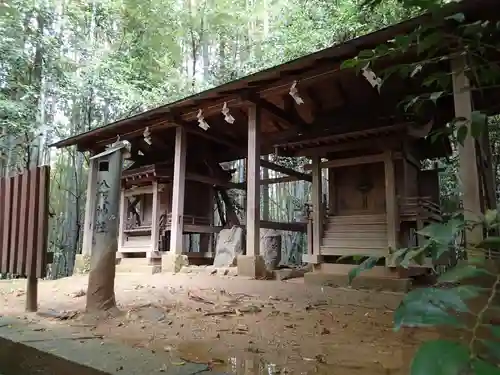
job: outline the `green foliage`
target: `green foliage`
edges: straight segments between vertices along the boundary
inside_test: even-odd
[[[500,337],[500,326],[489,324],[487,315],[499,308],[497,294],[500,289],[500,275],[497,270],[488,269],[488,263],[484,256],[461,261],[440,275],[435,286],[415,289],[407,294],[394,314],[394,328],[398,330],[405,327],[432,327],[447,326],[469,332],[471,337],[468,341],[451,341],[442,339],[423,343],[412,360],[411,375],[426,374],[500,374],[500,347],[497,342]],[[428,239],[422,248],[398,249],[390,260],[396,266],[407,267],[418,258],[423,250],[434,259],[459,248],[466,252],[470,250],[484,254],[488,251],[497,251],[500,247],[500,237],[488,236],[480,244],[454,245],[461,231],[480,225],[487,231],[497,231],[500,227],[497,210],[488,210],[482,219],[475,222],[466,222],[458,216],[443,223],[433,223],[419,232]],[[375,266],[373,260],[367,260],[352,270],[350,276],[355,277],[365,270]],[[482,301],[479,310],[470,308],[470,301]],[[464,317],[472,314],[476,318],[471,327]],[[481,286],[475,284],[475,280],[481,280]],[[489,335],[484,334],[483,329],[489,330]]]
[[[433,340],[425,343],[419,348],[411,364],[411,375],[456,375],[468,372],[469,365],[469,352],[466,346],[452,341],[444,340]]]

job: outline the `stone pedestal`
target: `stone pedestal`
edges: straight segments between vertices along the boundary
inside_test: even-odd
[[[165,254],[162,254],[161,261],[161,272],[171,272],[175,273],[180,271],[182,267],[189,265],[187,255],[172,253],[169,252]]]
[[[237,258],[237,267],[239,276],[243,276],[255,278],[259,278],[266,277],[267,275],[265,263],[263,257],[259,255],[260,256],[239,255]]]
[[[74,275],[84,274],[88,274],[90,270],[90,257],[89,255],[77,254],[75,257],[75,262],[73,272]]]

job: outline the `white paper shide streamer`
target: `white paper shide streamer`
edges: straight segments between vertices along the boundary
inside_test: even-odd
[[[227,101],[226,103],[225,101],[223,107],[221,111],[224,116],[225,121],[231,124],[233,124],[235,120],[235,119],[230,113],[230,111],[227,105]]]
[[[202,109],[199,109],[197,116],[199,127],[206,131],[207,130],[211,127],[207,123],[204,118]]]
[[[362,73],[366,80],[371,84],[373,88],[378,88],[376,89],[380,91],[380,89],[382,85],[382,78],[378,77],[370,68],[368,63],[363,69],[362,67]]]
[[[149,145],[153,144],[152,143],[151,133],[149,127],[146,127],[143,133],[144,141]]]
[[[294,99],[297,105],[304,104],[304,102],[302,98],[300,96],[297,87],[297,81],[294,81],[291,86],[289,91],[289,95]]]

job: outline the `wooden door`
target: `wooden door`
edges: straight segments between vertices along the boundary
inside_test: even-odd
[[[334,215],[351,215],[376,214],[385,213],[385,190],[384,167],[384,163],[375,163],[337,168],[335,170],[336,211]]]

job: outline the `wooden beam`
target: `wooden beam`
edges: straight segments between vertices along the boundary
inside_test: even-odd
[[[265,185],[269,185],[279,183],[291,182],[300,180],[297,177],[293,176],[286,176],[282,177],[272,178],[266,179],[262,179],[260,180],[260,184],[261,186]],[[236,184],[238,185],[240,189],[246,189],[246,182]]]
[[[195,124],[189,122],[183,119],[179,114],[170,112],[168,116],[170,117],[171,121],[180,126],[184,127],[186,132],[206,139],[239,151],[240,152],[244,152],[245,149],[244,146],[238,144],[233,140],[222,134],[214,134],[213,130],[209,129],[205,131],[200,128]]]
[[[230,189],[238,189],[243,190],[246,188],[241,186],[241,184],[236,183],[221,179],[221,178],[206,176],[200,174],[188,172],[186,175],[187,180],[195,181],[215,186],[224,187]]]
[[[321,244],[322,238],[323,228],[322,211],[323,213],[322,204],[322,184],[321,165],[320,163],[321,159],[317,156],[312,157],[312,174],[313,178],[312,185],[312,205],[313,227],[313,255],[320,255],[321,249]]]
[[[124,232],[126,225],[126,221],[128,217],[129,208],[127,202],[125,194],[125,188],[122,187],[120,191],[119,215],[119,224],[118,241],[118,245],[117,252],[119,253],[124,243]]]
[[[462,54],[451,60],[453,90],[454,96],[455,116],[458,118],[465,118],[467,121],[466,125],[469,131],[463,145],[458,145],[459,155],[459,171],[461,183],[462,197],[464,216],[465,220],[477,222],[481,216],[481,201],[479,185],[479,178],[475,140],[471,135],[472,101],[470,89],[470,83],[466,74],[467,64],[467,56]],[[466,242],[476,244],[480,242],[483,236],[481,225],[477,225],[466,231]]]
[[[226,209],[226,215],[227,223],[231,226],[238,226],[240,225],[240,221],[236,213],[233,202],[229,196],[229,195],[225,189],[219,189],[219,192]]]
[[[357,157],[341,159],[337,159],[324,162],[320,163],[320,168],[335,168],[349,166],[374,163],[382,162],[385,160],[383,154],[375,154],[373,155],[368,155]],[[309,170],[313,169],[313,164],[308,164],[304,166],[304,170]]]
[[[261,159],[260,161],[260,165],[265,168],[266,168],[291,176],[293,176],[301,180],[312,182],[312,176],[308,174],[303,173],[293,170],[293,169],[282,166],[269,161]]]
[[[393,156],[391,151],[387,151],[383,153],[384,160],[385,186],[386,215],[387,225],[387,237],[389,249],[396,250],[398,246],[398,240],[397,242],[399,226],[398,209],[396,193],[395,170]],[[391,264],[386,264],[389,266],[394,266]],[[386,255],[390,255],[388,251]]]
[[[308,147],[296,150],[290,149],[289,151],[298,156],[315,156],[313,155],[325,156],[329,153],[363,149],[375,149],[381,151],[388,148],[393,148],[401,143],[401,139],[393,136],[384,136],[384,137],[373,139],[360,139],[316,147]]]
[[[242,96],[242,98],[258,106],[262,109],[266,111],[270,116],[280,122],[284,123],[289,127],[298,130],[305,130],[310,126],[303,119],[299,117],[289,113],[272,103],[262,98],[255,94],[246,92]]]
[[[221,198],[219,195],[219,190],[215,190],[215,198],[217,210],[219,215],[220,221],[223,227],[226,226],[226,221],[222,204]]]
[[[186,163],[187,141],[186,133],[183,127],[176,128],[175,147],[174,168],[172,201],[172,218],[170,238],[170,251],[174,254],[181,254],[183,251],[183,238],[183,226],[185,187]]]
[[[160,202],[159,195],[160,187],[157,181],[154,181],[153,184],[152,205],[151,228],[151,250],[146,255],[147,258],[152,258],[152,254],[156,251],[159,251],[160,229],[160,218],[161,214],[160,209]]]
[[[261,134],[260,123],[261,122],[260,109],[259,105],[250,105],[248,113],[248,131],[247,182],[246,227],[246,254],[249,256],[260,256],[260,166],[261,161],[260,156],[260,138]]]

